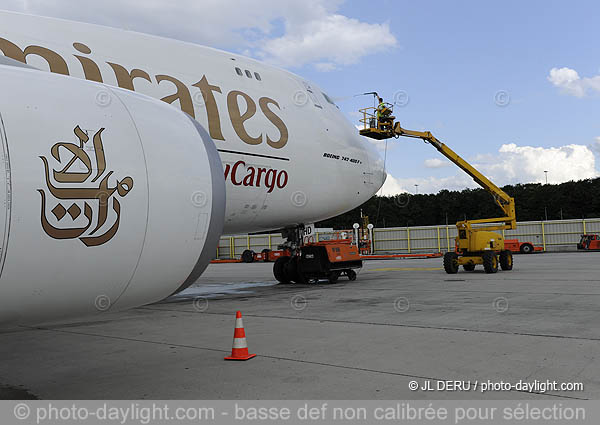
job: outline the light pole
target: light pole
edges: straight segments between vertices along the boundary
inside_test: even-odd
[[[548,183],[548,178],[547,180],[548,172],[547,170],[544,170],[545,176],[545,181],[547,185]]]

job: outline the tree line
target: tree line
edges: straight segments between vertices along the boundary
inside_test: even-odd
[[[336,229],[347,229],[360,222],[361,212],[369,217],[369,221],[377,227],[396,227],[453,224],[460,220],[499,217],[504,215],[489,193],[482,189],[465,189],[461,191],[442,190],[436,194],[411,194],[405,193],[394,196],[375,196],[357,208],[333,218],[317,223],[317,227],[332,227]],[[504,191],[515,199],[517,220],[523,221],[591,218],[600,216],[600,178],[556,184],[545,184],[533,183],[502,186]]]

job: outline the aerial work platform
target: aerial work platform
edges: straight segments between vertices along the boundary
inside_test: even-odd
[[[393,132],[393,125],[395,117],[391,115],[394,106],[388,103],[384,103],[385,107],[384,112],[383,110],[384,115],[380,115],[378,119],[378,108],[372,107],[363,108],[358,110],[363,114],[363,118],[359,120],[363,124],[363,128],[359,130],[359,134],[377,140],[382,140],[394,137]]]
[[[360,121],[364,127],[358,131],[361,135],[378,140],[403,137],[420,139],[436,148],[439,152],[473,178],[475,182],[492,195],[495,202],[504,213],[503,217],[473,220],[465,220],[457,222],[458,235],[456,239],[457,252],[447,252],[444,257],[444,268],[447,273],[457,273],[460,265],[466,271],[473,271],[478,264],[482,264],[486,273],[497,273],[499,264],[502,270],[512,270],[513,266],[512,252],[505,245],[503,236],[495,231],[511,230],[516,228],[516,216],[514,199],[507,194],[485,176],[428,131],[416,131],[404,129],[393,115],[393,105],[384,102],[379,98],[379,106],[360,109],[364,117]],[[378,97],[376,92],[371,92],[374,96]]]

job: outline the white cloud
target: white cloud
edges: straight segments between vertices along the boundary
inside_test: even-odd
[[[600,75],[589,77],[581,78],[576,70],[565,67],[561,68],[552,68],[547,78],[552,84],[560,89],[564,93],[578,97],[582,97],[586,95],[589,90],[600,92]]]
[[[319,62],[314,64],[315,68],[320,71],[325,72],[333,71],[337,69],[336,65],[334,63],[328,62]]]
[[[272,0],[230,0],[225,6],[222,0],[179,0],[175,3],[162,0],[147,0],[141,3],[135,0],[104,0],[100,2],[82,2],[78,0],[49,1],[45,0],[8,0],[2,8],[34,14],[49,16],[105,25],[163,36],[245,53],[281,66],[294,67],[312,63],[320,71],[328,71],[357,62],[366,55],[393,47],[398,43],[387,24],[365,22],[336,13],[342,0],[306,0],[299,2]]]
[[[590,146],[590,150],[591,148],[596,154],[600,154],[600,137],[596,137],[594,141]]]
[[[391,174],[387,173],[386,179],[383,185],[378,193],[379,196],[391,196],[402,193],[409,192],[400,180],[392,176]]]
[[[349,65],[355,63],[364,56],[396,46],[397,41],[390,31],[388,24],[370,24],[338,14],[320,14],[311,19],[301,22],[289,24],[285,35],[266,41],[258,54],[265,59],[283,66],[294,66],[317,62],[317,69],[324,70],[331,70],[340,65]]]
[[[595,156],[591,149],[584,145],[571,144],[559,147],[552,147],[548,148],[527,146],[520,146],[513,143],[502,145],[497,155],[486,155],[479,157],[478,161],[483,159],[482,170],[501,184],[535,182],[541,183],[545,182],[545,175],[544,171],[548,171],[548,183],[560,183],[572,180],[578,180],[597,177],[598,173],[595,166]]]
[[[431,177],[422,178],[418,177],[410,178],[396,178],[388,173],[387,178],[378,195],[383,196],[391,196],[407,192],[412,194],[417,193],[421,194],[428,193],[436,193],[443,189],[452,190],[462,190],[468,187],[471,188],[479,187],[466,175],[458,175],[439,178]]]
[[[498,186],[521,183],[545,183],[546,175],[544,171],[548,171],[548,183],[554,184],[574,180],[593,178],[600,176],[597,170],[593,148],[600,148],[600,136],[593,145],[589,146],[572,144],[559,147],[548,147],[519,146],[513,143],[502,145],[497,153],[479,155],[469,162]],[[382,193],[386,195],[393,195],[405,192],[416,193],[414,185],[418,184],[418,193],[436,193],[443,189],[454,190],[479,187],[472,179],[462,172],[458,172],[453,175],[440,178],[431,177],[423,178],[416,178],[412,177],[400,178],[389,175],[382,189]]]
[[[388,144],[386,149],[386,140],[379,140],[368,138],[368,142],[374,145],[379,152],[384,152],[387,150],[385,149],[390,150],[393,146],[394,145]]]
[[[451,164],[449,161],[447,161],[437,158],[429,158],[431,159],[426,159],[424,162],[424,166],[428,168],[440,168],[445,167]]]

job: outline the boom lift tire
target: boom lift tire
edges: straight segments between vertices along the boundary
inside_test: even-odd
[[[529,254],[533,252],[534,250],[533,246],[530,244],[526,244],[528,243],[524,244],[520,247],[520,252],[523,254]],[[504,271],[504,268],[503,269]]]
[[[444,256],[443,265],[444,263],[444,270],[449,274],[455,274],[457,273],[459,268],[458,259],[458,255],[454,252],[447,252]]]
[[[254,260],[254,255],[255,255],[254,251],[250,250],[244,250],[241,256],[242,261],[246,263],[252,263]]]
[[[475,270],[475,264],[468,263],[470,264],[464,264],[463,267],[465,271],[469,271],[470,272]]]
[[[498,270],[498,259],[495,253],[496,252],[490,251],[485,251],[482,256],[483,264],[485,272],[489,274],[492,273],[496,273]]]
[[[513,261],[512,252],[508,250],[505,250],[500,252],[500,264],[501,268],[503,271],[507,271],[512,270],[513,266]]]
[[[277,258],[273,266],[273,273],[277,281],[284,284],[289,284],[290,280],[285,272],[285,266],[290,259],[290,257],[285,256],[283,257]]]

